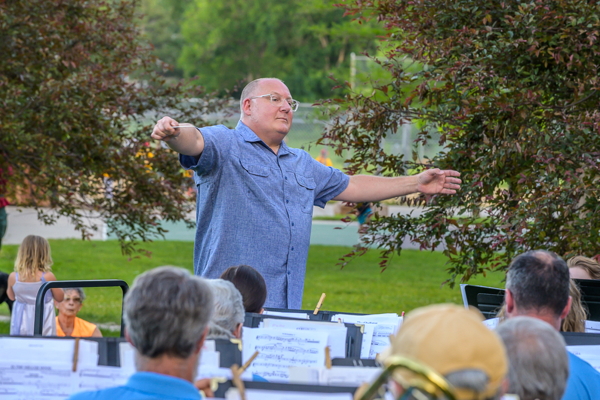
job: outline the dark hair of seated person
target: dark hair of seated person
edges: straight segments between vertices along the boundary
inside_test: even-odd
[[[255,269],[247,265],[240,265],[230,267],[221,274],[220,278],[232,282],[242,295],[244,308],[246,312],[261,313],[267,296],[267,290],[265,281],[261,274]]]

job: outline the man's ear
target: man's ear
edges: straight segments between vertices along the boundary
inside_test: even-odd
[[[196,348],[196,354],[200,352],[202,348],[209,331],[209,327],[207,326],[204,331],[201,337],[197,343]]]
[[[251,115],[251,99],[248,98],[244,100],[242,104],[242,111],[243,115]]]
[[[565,319],[568,314],[570,311],[572,304],[572,298],[573,297],[569,296],[567,304],[563,310],[560,316],[561,321],[562,320]]]
[[[127,341],[128,342],[134,347],[135,347],[135,344],[133,343],[127,330],[127,328],[125,328],[125,330],[124,334],[125,338]]]
[[[240,339],[242,336],[242,329],[243,325],[242,323],[238,323],[238,324],[233,332],[233,334],[236,338]]]
[[[505,292],[506,316],[510,316],[515,313],[516,308],[513,296],[510,290],[506,289]]]

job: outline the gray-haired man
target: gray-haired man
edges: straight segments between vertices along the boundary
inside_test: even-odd
[[[564,340],[560,334],[548,324],[536,318],[522,316],[509,319],[500,324],[496,330],[504,343],[509,361],[509,386],[508,393],[518,395],[520,400],[534,400],[538,399],[553,400],[560,400],[564,393],[569,372],[569,361]]]
[[[89,392],[84,392],[71,396],[70,400],[94,399],[99,400],[116,400],[120,399],[137,400],[163,399],[180,400],[197,400],[202,398],[192,383],[196,373],[201,349],[208,330],[208,325],[213,309],[213,297],[210,289],[203,279],[191,275],[187,270],[173,267],[159,267],[139,275],[124,300],[124,318],[126,326],[126,338],[136,349],[136,371],[124,386]]]

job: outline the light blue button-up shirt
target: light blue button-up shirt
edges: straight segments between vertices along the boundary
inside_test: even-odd
[[[245,264],[252,266],[262,274],[267,284],[268,294],[265,307],[301,308],[305,273],[310,239],[313,205],[324,207],[326,203],[344,191],[348,185],[349,177],[337,169],[325,166],[315,160],[306,151],[289,148],[283,141],[277,155],[247,126],[240,122],[234,130],[221,125],[201,128],[205,144],[204,150],[198,160],[194,157],[180,155],[181,166],[195,170],[195,181],[198,188],[197,205],[197,226],[194,253],[195,274],[210,278],[218,278],[224,270],[231,266]]]

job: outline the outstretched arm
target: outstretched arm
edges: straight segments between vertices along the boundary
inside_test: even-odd
[[[198,157],[204,151],[204,140],[200,131],[194,126],[187,126],[178,128],[174,128],[174,126],[179,126],[179,123],[170,117],[163,117],[156,124],[151,135],[153,139],[164,141],[172,149],[183,155]]]
[[[351,176],[348,187],[333,200],[338,200],[352,202],[366,202],[379,201],[418,192],[426,194],[455,194],[460,187],[461,180],[458,177],[461,173],[451,170],[441,170],[436,168],[424,171],[421,173],[413,176],[393,177],[393,178],[362,175]]]

